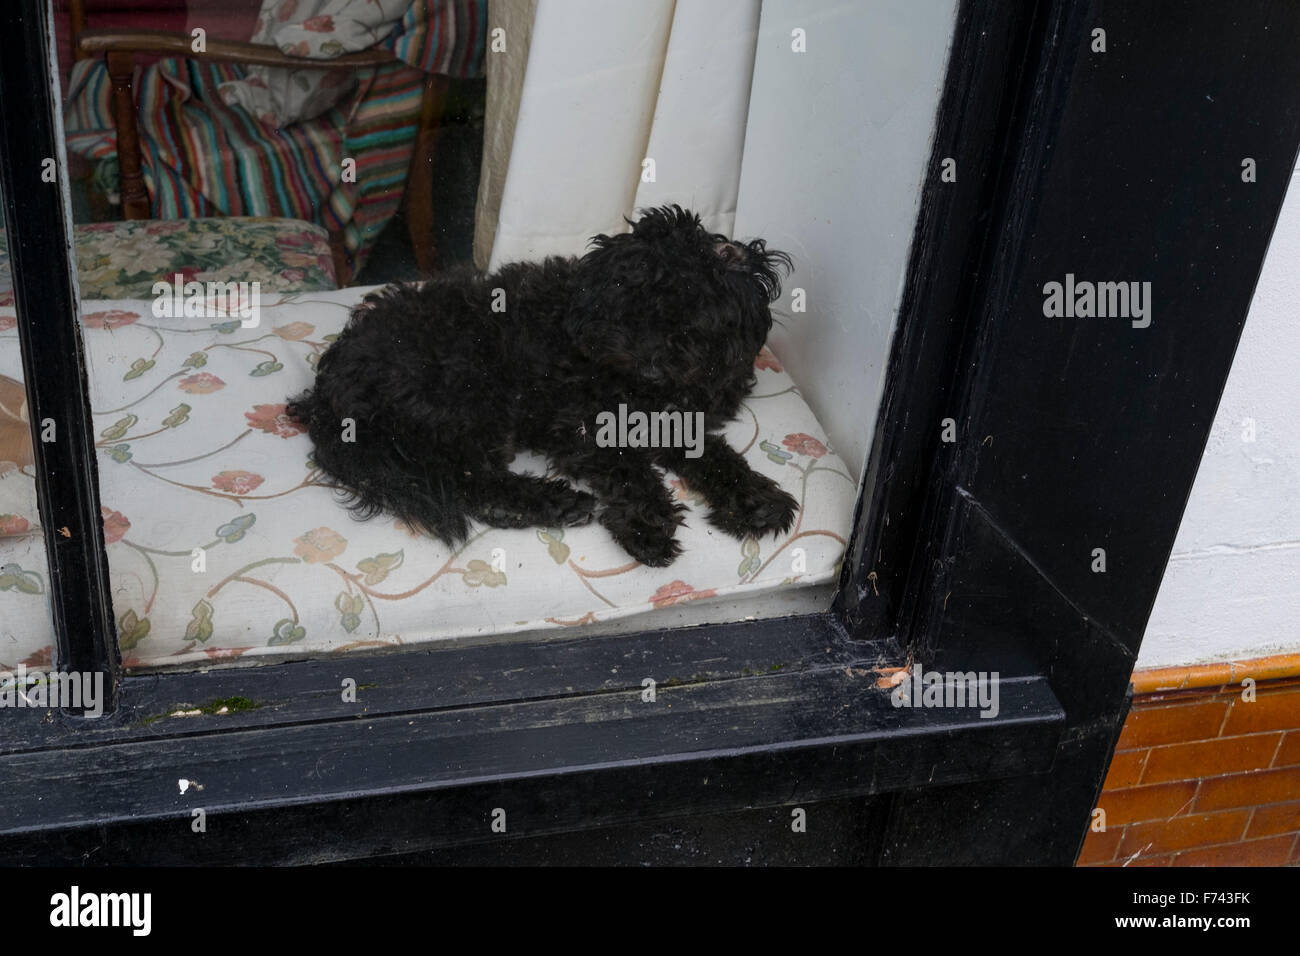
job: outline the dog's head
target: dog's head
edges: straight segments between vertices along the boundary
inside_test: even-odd
[[[643,210],[628,233],[594,236],[591,250],[578,261],[577,287],[567,326],[577,349],[592,363],[647,391],[677,396],[676,404],[726,414],[753,382],[752,366],[772,326],[770,303],[780,295],[781,270],[788,272],[791,264],[787,254],[768,249],[761,238],[743,244],[705,230],[698,216],[675,205]]]

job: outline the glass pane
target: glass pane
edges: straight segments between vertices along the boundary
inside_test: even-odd
[[[11,694],[7,682],[10,676],[25,670],[29,681],[52,667],[54,640],[48,590],[48,567],[37,504],[32,440],[25,389],[6,232],[4,228],[5,204],[0,193],[0,683],[5,685],[0,693]]]
[[[955,3],[826,6],[812,2],[487,4],[485,0],[419,0],[409,6],[359,4],[363,31],[304,0],[173,0],[160,20],[153,4],[90,5],[88,34],[56,3],[77,255],[115,610],[128,669],[371,648],[510,633],[655,627],[825,609],[839,574],[881,389],[953,23]],[[380,285],[424,281],[370,305],[341,340],[350,315]],[[170,31],[179,47],[128,39],[139,28]],[[339,492],[361,499],[366,521],[346,511]],[[112,99],[113,69],[134,100]]]

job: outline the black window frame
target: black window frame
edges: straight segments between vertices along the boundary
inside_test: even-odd
[[[0,859],[109,862],[303,862],[398,854],[744,809],[878,797],[869,862],[1074,862],[1129,702],[1129,677],[1300,145],[1299,12],[1242,2],[1225,24],[1209,8],[1131,9],[1111,2],[961,2],[881,406],[838,593],[824,613],[604,636],[530,637],[232,668],[123,676],[116,648],[66,212],[60,186],[41,182],[39,159],[59,155],[47,60],[43,0],[10,0],[0,12],[0,166],[32,426],[53,417],[60,439],[34,445],[59,668],[106,673],[114,711],[99,719],[21,709],[0,715]],[[1063,335],[1031,307],[1041,283],[1076,260],[1100,279],[1128,279],[1137,250],[1119,239],[1088,242],[1085,231],[1117,216],[1133,169],[1102,148],[1099,169],[1061,153],[1117,115],[1158,104],[1213,76],[1217,84],[1208,122],[1219,148],[1257,159],[1258,181],[1238,190],[1221,163],[1188,163],[1165,170],[1180,197],[1203,193],[1212,204],[1204,236],[1173,217],[1150,228],[1172,252],[1141,267],[1185,316],[1176,375],[1153,381],[1151,340],[1094,333],[1080,362],[1102,375],[1113,406],[1086,375],[1009,375],[1006,369],[1069,360]],[[1001,673],[1000,715],[893,707],[875,669],[915,661],[936,669]],[[1061,415],[1084,399],[1116,411],[1149,402],[1152,415],[1091,416],[1091,430],[1072,461],[1060,454]],[[1112,558],[1130,577],[1090,578],[1086,543],[1116,516],[1130,521]],[[1170,119],[1137,144],[1134,165],[1167,163],[1186,142]],[[1196,254],[1214,259],[1214,312],[1177,285]],[[1009,475],[1023,473],[1039,488],[1070,487],[1085,505],[1066,510],[1049,494],[1018,498]],[[1109,74],[1141,44],[1149,81],[1126,88]],[[1114,512],[1079,485],[1080,475],[1132,501]],[[235,696],[254,708],[167,716]],[[1077,216],[1066,235],[1038,225],[1062,210]],[[1162,19],[1176,13],[1184,27],[1175,40],[1158,40]],[[197,841],[189,823],[195,807],[207,813],[207,832]],[[1090,52],[1092,30],[1107,29],[1110,53]],[[1241,54],[1238,73],[1211,74],[1211,66]],[[341,701],[344,677],[362,687],[356,704]],[[493,809],[507,809],[507,834],[490,829]],[[658,681],[657,702],[642,702],[642,678]],[[1139,467],[1152,447],[1161,453],[1161,471]],[[1204,336],[1215,348],[1186,349],[1184,336]],[[941,176],[946,158],[956,159],[956,183]],[[939,438],[950,417],[959,440]],[[203,784],[180,794],[179,777]]]

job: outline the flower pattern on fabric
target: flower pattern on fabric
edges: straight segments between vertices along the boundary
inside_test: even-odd
[[[305,533],[295,540],[294,553],[309,563],[325,563],[340,555],[347,548],[347,542],[341,535],[326,526]]]
[[[284,438],[290,438],[305,431],[303,426],[289,417],[284,403],[269,405],[257,405],[249,412],[244,413],[250,427]]]
[[[13,514],[0,514],[0,537],[7,536],[16,536],[26,534],[31,527],[27,519]]]
[[[687,601],[716,596],[716,589],[697,590],[682,580],[675,580],[658,588],[649,599],[656,609]]]
[[[757,386],[724,436],[750,465],[788,490],[802,505],[793,528],[779,537],[732,539],[707,524],[708,502],[675,475],[665,476],[674,497],[686,507],[682,555],[667,569],[646,568],[629,558],[602,527],[501,529],[472,525],[469,539],[452,548],[387,516],[356,522],[341,505],[337,491],[311,461],[311,439],[285,413],[286,400],[311,384],[314,362],[329,346],[369,288],[264,296],[258,326],[205,318],[155,318],[149,300],[90,301],[84,304],[89,387],[115,618],[127,669],[243,663],[259,655],[328,653],[388,647],[454,637],[574,627],[688,604],[835,580],[853,510],[856,485],[775,354],[766,349],[755,363]],[[12,442],[17,457],[0,477],[0,621],[18,640],[0,645],[0,670],[50,652],[47,573],[29,454]],[[11,310],[0,309],[0,437],[31,435],[22,413],[21,358]],[[519,466],[542,474],[546,461],[524,455]]]
[[[259,280],[261,295],[333,290],[337,287],[327,231],[319,226],[292,219],[234,217],[220,218],[80,224],[73,228],[78,267],[78,281],[82,299],[152,299],[155,282],[173,283],[178,273],[184,280],[229,281],[233,277]],[[7,240],[0,227],[0,307],[13,304]],[[109,330],[136,320],[131,313],[115,318],[108,309],[103,317],[82,316],[86,328]],[[0,332],[13,327],[13,316],[0,316]]]
[[[120,541],[131,527],[130,523],[120,512],[101,506],[105,543],[112,544]]]
[[[221,379],[209,373],[199,373],[181,378],[177,386],[183,391],[195,394],[208,394],[225,387],[226,383]]]
[[[238,495],[248,495],[266,480],[261,476],[244,470],[233,470],[220,472],[211,479],[213,487]]]
[[[82,318],[83,324],[87,329],[104,330],[111,331],[125,325],[136,322],[140,317],[137,313],[123,310],[109,310],[84,314]]]
[[[781,442],[787,448],[799,454],[814,458],[821,458],[829,452],[827,446],[817,439],[803,433],[788,434]]]

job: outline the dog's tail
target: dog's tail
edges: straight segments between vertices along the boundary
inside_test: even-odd
[[[331,480],[348,508],[362,520],[385,512],[399,518],[415,531],[425,531],[453,546],[467,539],[469,528],[460,491],[448,484],[449,469],[432,471],[404,452],[401,444],[384,429],[371,429],[340,415],[315,388],[292,399],[285,409],[288,415],[306,427],[314,445],[313,461]]]

